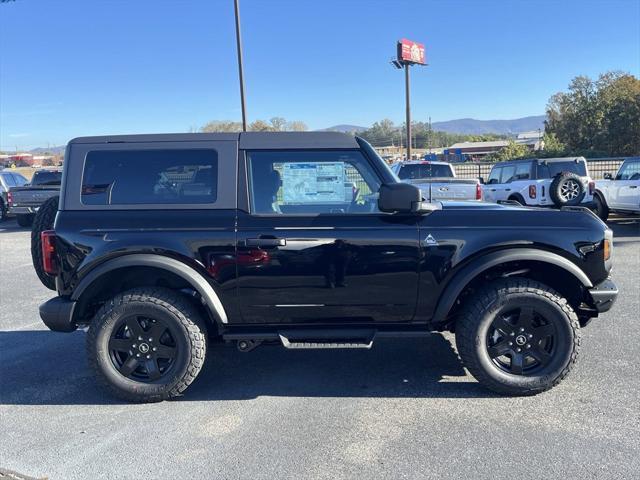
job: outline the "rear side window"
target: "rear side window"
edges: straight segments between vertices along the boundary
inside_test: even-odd
[[[196,149],[176,150],[137,150],[121,151],[109,150],[88,152],[84,167],[81,196],[82,204],[89,205],[198,204],[212,203],[216,201],[218,180],[218,160],[217,151],[210,149]]]
[[[531,163],[521,163],[523,164],[518,164],[516,168],[514,180],[527,180],[531,178]]]
[[[401,180],[412,179],[434,178],[438,177],[442,178],[446,177],[447,178],[453,177],[452,171],[450,165],[442,165],[425,163],[423,164],[409,164],[401,166],[398,175]]]
[[[15,182],[16,186],[23,186],[28,183],[28,180],[26,178],[19,174],[14,173],[12,175]]]
[[[2,175],[2,177],[7,187],[12,187],[16,186],[16,183],[14,178],[12,174],[4,174],[6,175]]]
[[[516,169],[516,167],[512,165],[508,166],[503,167],[502,172],[501,179],[500,183],[508,183],[514,180]]]
[[[32,185],[53,185],[51,186],[61,185],[62,173],[61,171],[39,171],[34,174],[32,181]]]
[[[562,173],[569,172],[582,176],[587,176],[586,165],[584,161],[577,161],[567,160],[569,161],[549,162],[544,162],[538,165],[538,178],[553,178]]]

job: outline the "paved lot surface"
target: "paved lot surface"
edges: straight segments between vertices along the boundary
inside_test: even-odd
[[[426,340],[382,340],[370,351],[290,352],[268,346],[243,355],[231,347],[217,346],[211,350],[208,365],[183,399],[151,405],[127,405],[112,399],[96,388],[84,358],[84,332],[65,334],[44,331],[36,307],[53,293],[42,287],[32,269],[29,254],[29,233],[10,222],[0,224],[0,467],[38,478],[64,479],[139,478],[438,478],[640,478],[640,339],[640,221],[618,219],[611,222],[615,232],[615,277],[621,290],[617,307],[584,330],[581,357],[572,375],[556,389],[534,398],[502,398],[485,391],[462,369],[450,336],[434,335]]]

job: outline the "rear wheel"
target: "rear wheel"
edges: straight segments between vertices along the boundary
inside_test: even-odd
[[[4,202],[2,198],[0,198],[0,222],[6,220],[7,210]]]
[[[499,393],[511,395],[533,395],[547,390],[560,383],[572,368],[577,358],[580,340],[579,324],[576,314],[564,298],[548,287],[540,283],[524,279],[509,279],[492,282],[469,300],[456,327],[456,341],[459,353],[467,369],[481,384]]]
[[[16,215],[16,219],[19,226],[24,227],[29,227],[33,224],[34,214],[18,214],[20,215]]]
[[[595,207],[594,210],[596,214],[601,220],[606,221],[608,218],[610,212],[605,200],[604,199],[601,194],[597,193],[594,196]]]
[[[176,292],[162,288],[138,288],[119,294],[105,304],[94,317],[87,336],[87,351],[90,363],[100,382],[116,396],[132,402],[155,402],[179,396],[195,379],[203,366],[206,350],[206,329],[197,311],[187,298]]]

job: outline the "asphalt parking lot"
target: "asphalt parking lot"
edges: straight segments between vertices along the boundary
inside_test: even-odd
[[[53,294],[39,283],[30,263],[29,232],[11,221],[0,223],[0,468],[49,479],[187,478],[640,478],[640,368],[639,318],[640,306],[640,220],[618,218],[609,223],[615,231],[614,275],[621,292],[616,307],[583,330],[582,350],[576,369],[558,388],[533,398],[503,398],[484,390],[461,367],[451,335],[434,335],[427,339],[379,341],[371,351],[288,351],[275,347],[263,347],[249,353],[240,353],[232,346],[215,345],[209,352],[208,365],[184,397],[179,400],[148,405],[128,405],[105,395],[93,382],[84,355],[84,331],[67,334],[49,332],[39,320],[37,306]]]

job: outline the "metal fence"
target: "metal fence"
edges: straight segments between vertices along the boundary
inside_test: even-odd
[[[615,173],[623,162],[624,158],[600,158],[596,159],[591,159],[587,160],[588,170],[591,177],[596,180],[604,178],[605,173],[615,174]],[[455,163],[454,166],[457,176],[461,178],[472,179],[480,177],[487,179],[494,163],[486,162],[471,162],[467,163]]]

